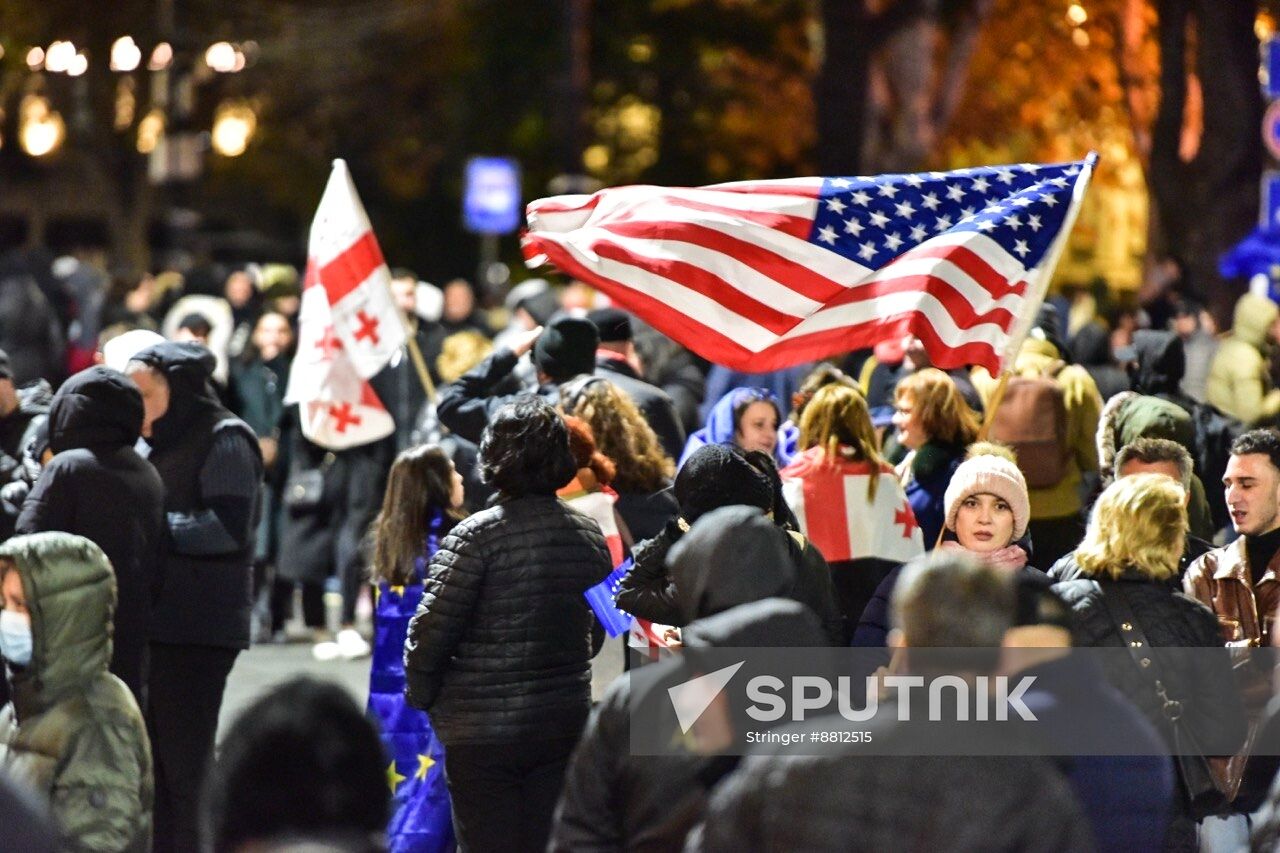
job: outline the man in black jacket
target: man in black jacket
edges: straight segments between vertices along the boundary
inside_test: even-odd
[[[199,344],[166,342],[144,349],[129,363],[127,373],[141,391],[145,414],[142,433],[151,447],[150,459],[165,486],[167,545],[151,619],[151,658],[147,720],[156,765],[155,850],[197,850],[197,796],[212,749],[226,679],[240,650],[249,646],[252,599],[252,569],[263,463],[253,430],[221,406],[210,384],[215,362],[213,354]]]
[[[439,421],[454,433],[474,443],[479,443],[482,433],[496,412],[506,404],[528,394],[513,387],[512,372],[520,358],[531,350],[538,377],[537,395],[553,404],[559,403],[559,386],[577,376],[591,373],[595,366],[595,353],[599,340],[595,325],[584,319],[562,315],[544,327],[537,327],[515,342],[512,348],[500,347],[473,369],[441,390],[438,406]]]
[[[143,401],[136,386],[121,373],[96,365],[69,378],[54,397],[49,416],[49,445],[54,454],[23,505],[16,532],[26,534],[57,530],[86,537],[103,549],[116,573],[117,594],[110,672],[122,679],[142,704],[151,605],[163,546],[164,487],[155,469],[134,450],[144,419]]]
[[[608,307],[590,311],[586,316],[599,330],[600,342],[596,354],[595,375],[608,379],[633,401],[657,436],[666,454],[677,461],[684,450],[686,436],[677,416],[673,401],[665,391],[643,379],[639,370],[637,354],[633,339],[630,315],[620,309]]]
[[[30,484],[29,479],[24,478],[23,451],[46,421],[52,395],[49,383],[42,378],[20,389],[15,386],[14,374],[8,355],[0,349],[0,497],[3,501],[3,507],[0,511],[0,542],[12,535],[19,508]]]

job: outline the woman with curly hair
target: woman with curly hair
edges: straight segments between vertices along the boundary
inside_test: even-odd
[[[446,773],[459,848],[469,850],[541,850],[546,848],[553,812],[571,752],[590,713],[590,663],[605,639],[584,595],[587,589],[602,582],[613,568],[599,525],[556,498],[556,491],[574,478],[577,468],[570,451],[568,430],[560,414],[543,399],[526,394],[497,407],[481,438],[481,476],[497,491],[497,503],[456,524],[430,561],[422,602],[411,622],[405,646],[406,697],[411,705],[426,710],[445,748]]]
[[[893,424],[897,431],[897,442],[910,451],[896,469],[916,518],[921,526],[925,551],[931,550],[936,544],[943,526],[945,511],[945,493],[952,476],[965,456],[966,447],[976,440],[979,429],[977,416],[964,400],[950,376],[935,368],[925,368],[902,379],[895,388]]]
[[[804,450],[782,472],[784,496],[802,531],[828,561],[843,622],[846,644],[858,619],[880,582],[897,566],[923,553],[922,536],[903,489],[890,466],[880,457],[866,402],[858,391],[839,383],[820,387],[805,406],[800,422],[800,445]]]
[[[590,377],[577,386],[569,387],[563,397],[566,412],[583,420],[589,427],[602,454],[612,460],[615,470],[611,485],[618,495],[616,507],[634,541],[639,542],[656,536],[679,509],[671,489],[675,471],[675,464],[664,452],[654,432],[630,398],[609,381],[598,377]]]

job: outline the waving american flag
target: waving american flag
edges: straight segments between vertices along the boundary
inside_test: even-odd
[[[547,263],[604,291],[617,303],[706,358],[732,368],[760,371],[780,368],[863,347],[910,332],[921,339],[936,366],[983,365],[994,374],[1007,364],[1033,321],[1088,184],[1097,155],[1061,164],[1025,164],[912,174],[741,182],[694,188],[630,186],[535,201],[528,206],[524,253],[531,268]]]

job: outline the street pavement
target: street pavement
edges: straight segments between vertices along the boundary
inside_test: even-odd
[[[219,743],[231,722],[254,700],[275,686],[295,676],[306,675],[335,682],[345,688],[361,707],[365,706],[368,693],[370,660],[318,662],[312,656],[312,646],[308,643],[292,644],[259,644],[240,654],[229,678],[219,719],[218,738]],[[593,698],[598,699],[610,682],[622,671],[621,641],[611,637],[593,664]]]

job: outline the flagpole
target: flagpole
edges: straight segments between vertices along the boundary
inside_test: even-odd
[[[1011,368],[1034,324],[1036,315],[1046,296],[1049,283],[1063,253],[1081,206],[1083,196],[1091,181],[1093,171],[1099,159],[1097,153],[1091,151],[1086,157],[1082,166],[1082,173],[1077,179],[1073,188],[1073,202],[1060,231],[1050,248],[1047,261],[1042,267],[1034,296],[1035,311],[1031,311],[1025,306],[1001,360],[1001,371],[995,388],[985,407],[983,418],[978,435],[978,440],[985,440],[992,424],[996,410],[1002,401],[1011,373]]]
[[[434,403],[436,399],[436,389],[430,375],[423,355],[418,345],[416,334],[408,333],[406,340],[410,356],[426,395],[428,401]]]

